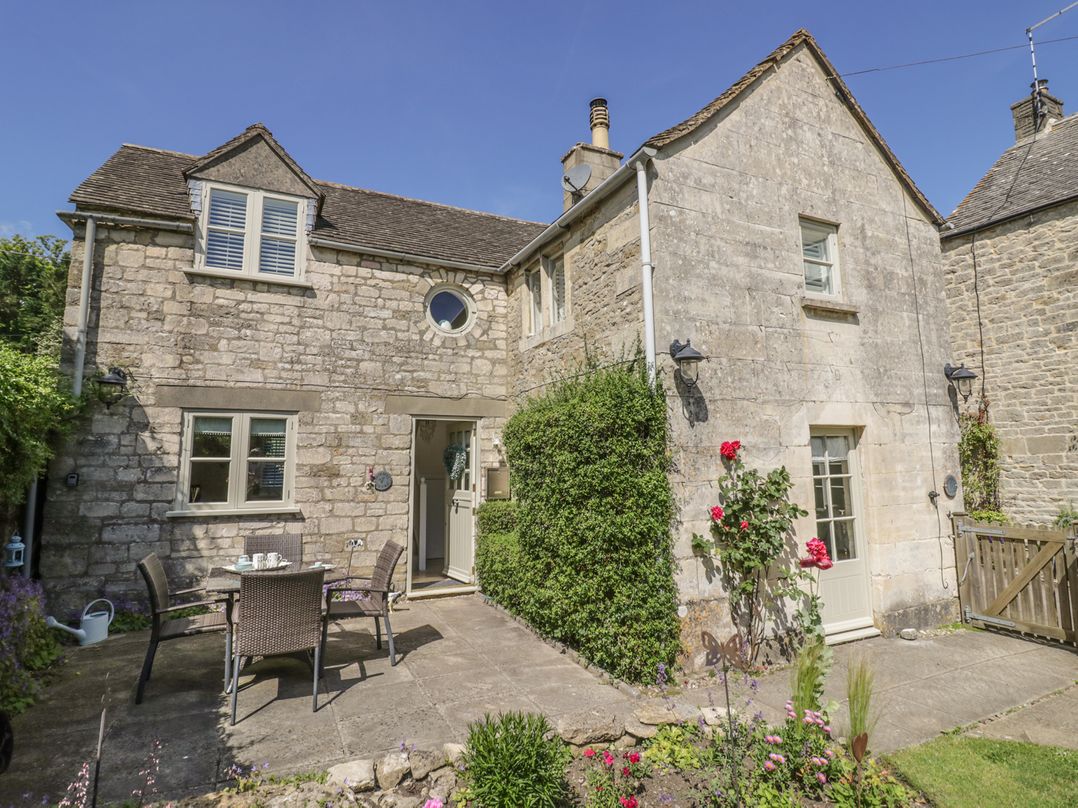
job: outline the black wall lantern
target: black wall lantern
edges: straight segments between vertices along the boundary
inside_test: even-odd
[[[952,383],[964,402],[967,402],[972,393],[972,382],[978,377],[976,373],[968,369],[962,364],[956,368],[949,363],[944,366],[944,372],[947,379]]]
[[[128,378],[125,371],[117,367],[111,367],[105,375],[98,377],[95,381],[95,386],[98,398],[109,408],[125,396]]]
[[[681,378],[688,387],[694,387],[698,380],[700,362],[706,357],[690,345],[692,341],[687,339],[684,344],[675,339],[670,345],[670,354],[677,367]]]

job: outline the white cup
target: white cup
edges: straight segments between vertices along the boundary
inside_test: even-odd
[[[252,557],[253,565],[255,569],[260,569],[264,568],[265,564],[265,555],[262,553],[254,553]]]
[[[281,560],[281,555],[276,552],[271,552],[267,554],[267,565],[272,567],[280,564]]]
[[[246,555],[241,555],[236,563],[236,565],[240,567],[249,566],[251,563],[249,556],[245,554]]]

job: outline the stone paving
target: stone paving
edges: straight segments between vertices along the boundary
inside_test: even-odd
[[[107,703],[109,728],[101,777],[103,797],[118,801],[130,795],[154,739],[162,741],[159,793],[171,798],[210,791],[226,780],[232,767],[267,766],[270,773],[323,769],[341,761],[373,757],[404,745],[428,749],[465,738],[468,723],[489,713],[511,710],[541,711],[553,720],[583,711],[632,723],[634,712],[649,699],[635,699],[593,675],[476,596],[404,603],[393,616],[401,662],[391,668],[386,650],[375,650],[372,621],[350,621],[331,630],[319,712],[310,711],[310,671],[301,659],[281,658],[259,661],[242,674],[238,725],[230,728],[221,687],[223,641],[220,636],[163,644],[143,705],[133,705],[133,691],[146,641],[145,632],[114,637],[99,646],[75,649],[42,702],[15,720],[16,754],[11,770],[0,778],[0,806],[41,803],[43,795],[55,799],[92,752],[102,702]],[[961,630],[911,641],[879,638],[838,647],[824,697],[841,703],[834,722],[841,733],[846,670],[851,656],[867,655],[876,671],[880,719],[872,739],[873,751],[883,752],[931,739],[943,731],[992,718],[1019,705],[1030,704],[975,728],[975,732],[1051,744],[1078,737],[1074,718],[1078,704],[1078,655],[1064,648],[981,631]],[[762,677],[755,692],[737,686],[738,709],[779,719],[789,692],[789,671],[781,670]],[[679,690],[650,707],[684,708],[720,704],[720,688],[715,685]]]

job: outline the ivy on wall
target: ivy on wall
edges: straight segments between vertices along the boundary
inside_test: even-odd
[[[959,443],[959,454],[966,510],[974,517],[982,521],[1002,522],[1006,519],[1001,510],[999,492],[1000,468],[1000,442],[995,429],[988,419],[987,409],[983,404],[975,414],[964,414],[960,416],[961,437]]]
[[[617,676],[634,682],[652,678],[659,664],[672,665],[680,646],[670,527],[674,507],[668,477],[667,416],[664,396],[649,387],[643,363],[639,361],[590,371],[526,402],[505,426],[504,439],[517,504],[515,530],[510,529],[504,510],[494,513],[489,502],[481,515],[476,565],[483,592],[521,616],[543,635],[571,646],[589,660]]]

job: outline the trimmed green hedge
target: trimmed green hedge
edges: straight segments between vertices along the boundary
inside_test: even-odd
[[[477,533],[481,536],[485,534],[502,534],[512,532],[517,529],[518,508],[516,502],[511,500],[492,500],[482,503],[477,510]]]
[[[668,477],[666,399],[648,385],[642,361],[630,365],[596,370],[528,401],[505,425],[504,440],[517,500],[517,533],[489,533],[481,527],[476,566],[484,591],[548,637],[563,642],[608,671],[630,681],[652,680],[658,663],[672,664],[680,647],[670,530],[673,506]]]

